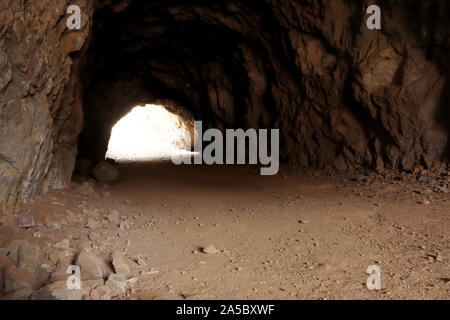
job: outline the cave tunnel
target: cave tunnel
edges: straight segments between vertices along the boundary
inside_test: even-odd
[[[362,0],[291,1],[101,0],[56,1],[0,0],[0,299],[75,299],[79,300],[122,299],[449,299],[450,152],[449,65],[449,2],[444,0],[375,0],[380,15],[367,9],[372,4]],[[163,136],[180,129],[175,142],[187,155],[181,165],[164,156],[153,161],[121,161],[111,146],[120,123],[139,114],[161,127],[158,132]],[[261,159],[263,133],[269,133],[266,154],[279,163],[272,174],[263,175]],[[83,289],[66,289],[67,268],[78,268]],[[367,267],[376,265],[384,276],[381,288],[367,282]],[[242,149],[238,143],[227,148],[227,132],[244,133]],[[209,142],[217,143],[210,153],[215,163],[195,162],[195,155],[206,154]],[[158,119],[143,106],[155,106],[166,115]],[[130,150],[137,135],[122,141],[124,150]],[[143,142],[152,142],[153,135],[140,134]],[[173,130],[163,121],[173,119]],[[245,163],[236,162],[241,151]],[[369,27],[374,18],[380,27]],[[137,151],[153,146],[140,144]],[[127,130],[139,129],[130,122]]]

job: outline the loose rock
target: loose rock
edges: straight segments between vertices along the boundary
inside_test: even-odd
[[[113,266],[116,273],[120,273],[125,275],[126,277],[130,272],[130,267],[123,253],[118,251],[114,251],[111,255],[112,261]]]
[[[105,284],[111,291],[111,296],[114,297],[119,295],[125,293],[126,285],[127,284],[125,275],[121,274],[111,274]]]
[[[49,217],[48,216],[45,220],[45,223],[47,227],[53,230],[58,230],[62,228],[62,224],[58,221],[53,218]]]
[[[54,245],[54,248],[57,249],[62,250],[71,248],[70,247],[70,243],[69,239],[65,239],[59,242]]]
[[[28,210],[19,214],[14,220],[14,224],[19,227],[22,228],[27,228],[34,227],[36,224],[35,218],[34,214],[31,209]]]
[[[106,220],[111,223],[114,224],[118,225],[120,221],[120,217],[119,212],[116,211],[116,210],[112,210],[106,217]]]
[[[4,282],[4,292],[7,293],[13,292],[22,289],[27,288],[31,288],[35,286],[37,282],[36,276],[26,268],[7,267],[5,271]]]
[[[105,278],[109,276],[112,271],[111,269],[104,259],[98,256],[91,252],[87,249],[83,249],[78,256],[76,264],[80,267],[81,271],[81,276],[83,280],[92,280],[96,279]]]
[[[102,225],[99,221],[98,221],[91,218],[88,218],[87,222],[85,226],[86,227],[92,229],[98,229],[103,226]]]
[[[95,190],[91,182],[87,181],[83,183],[77,188],[75,190],[76,193],[85,196],[89,196],[94,194],[95,192]]]
[[[100,285],[91,290],[90,294],[90,298],[94,300],[110,300],[111,298],[111,290],[108,286],[104,285]]]
[[[97,181],[106,182],[111,182],[117,180],[119,177],[119,173],[117,169],[111,164],[109,162],[103,161],[102,161],[94,167],[92,171],[94,176],[97,180]]]
[[[141,267],[145,267],[147,265],[145,261],[142,257],[137,257],[136,259],[135,257],[135,262]]]
[[[207,246],[202,249],[203,253],[210,254],[217,254],[219,251],[211,244]]]
[[[130,222],[126,220],[124,220],[120,222],[119,227],[120,229],[125,230],[129,230],[130,228]]]
[[[35,292],[31,296],[31,300],[82,300],[82,289],[68,289],[66,281],[57,281]]]

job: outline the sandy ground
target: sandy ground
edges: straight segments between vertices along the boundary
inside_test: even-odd
[[[449,243],[450,215],[450,192],[438,187],[450,177],[442,176],[439,181],[425,174],[418,180],[414,175],[379,177],[374,175],[330,176],[320,172],[304,172],[298,169],[283,168],[278,176],[258,176],[259,168],[222,166],[218,167],[191,166],[177,167],[165,162],[143,165],[120,165],[120,180],[109,184],[97,184],[95,195],[82,196],[70,191],[54,192],[31,203],[39,226],[22,232],[33,234],[40,233],[39,241],[49,245],[69,237],[71,248],[78,249],[88,246],[107,259],[113,250],[124,251],[137,281],[120,299],[450,299]],[[87,215],[101,220],[111,210],[117,210],[122,218],[131,221],[131,229],[124,230],[103,221],[101,228],[94,230],[84,227]],[[44,224],[49,219],[64,219],[68,209],[84,219],[82,223],[65,225],[59,230],[52,230]],[[368,290],[366,270],[371,264],[381,267],[382,290]],[[202,253],[202,248],[212,244],[219,252],[211,254]],[[139,257],[145,261],[145,266],[140,266],[134,261]]]

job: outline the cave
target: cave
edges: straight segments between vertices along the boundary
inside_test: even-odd
[[[113,126],[108,144],[108,149],[105,155],[105,159],[113,160],[118,163],[140,163],[168,160],[180,158],[190,158],[196,154],[192,150],[192,146],[196,144],[195,138],[199,135],[194,133],[192,126],[193,119],[188,119],[186,116],[182,117],[167,110],[165,106],[157,105],[147,104],[142,106],[136,106]]]
[[[0,298],[9,299],[346,299],[449,299],[450,151],[449,63],[450,3],[445,0],[380,0],[373,3],[364,0],[256,1],[65,0],[51,1],[0,0]],[[204,150],[195,148],[202,137],[195,125],[200,120],[205,131],[223,133],[232,130],[278,133],[266,147],[280,162],[274,173],[261,175],[263,164],[251,161],[254,151],[230,147],[249,162],[220,161],[225,155],[214,149],[215,163],[175,163],[167,157],[156,161],[119,161],[108,151],[116,124],[146,104],[160,107],[181,131],[175,142],[190,157]],[[66,289],[67,267],[79,269],[83,289]],[[374,291],[366,280],[369,265],[381,269],[383,284]],[[378,28],[369,28],[374,13],[367,8],[374,3],[380,10]],[[125,147],[138,138],[124,140]]]

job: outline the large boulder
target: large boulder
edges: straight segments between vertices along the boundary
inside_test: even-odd
[[[6,294],[23,289],[28,289],[36,287],[37,281],[36,276],[26,268],[9,267],[5,270],[4,279],[4,291]]]
[[[15,266],[19,268],[24,268],[28,270],[32,273],[37,277],[39,277],[41,272],[41,268],[42,260],[43,255],[39,245],[23,239],[15,240],[10,243],[9,248],[10,252],[9,256],[11,256],[14,261]]]
[[[92,171],[94,176],[98,181],[103,182],[111,182],[117,180],[119,177],[119,171],[110,163],[106,161],[102,161],[94,167]]]

